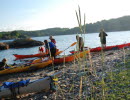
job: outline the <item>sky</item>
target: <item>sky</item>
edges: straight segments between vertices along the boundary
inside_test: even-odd
[[[78,11],[78,4],[80,7],[81,13],[82,19],[83,19],[84,13],[86,16],[86,23],[92,23],[103,20],[107,20],[112,18],[116,18],[128,15],[130,15],[130,8],[129,3],[130,5],[130,0],[0,0],[0,31],[4,31],[21,30],[40,30],[44,29],[57,27],[66,28],[70,28],[77,27],[78,25],[78,23],[76,17],[75,11]],[[82,24],[83,24],[83,20],[82,20]]]

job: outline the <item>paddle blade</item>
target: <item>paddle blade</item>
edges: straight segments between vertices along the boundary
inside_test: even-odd
[[[56,55],[58,55],[62,53],[64,51],[60,51],[56,52]]]
[[[75,45],[77,42],[75,42],[72,44],[71,45],[70,47]]]

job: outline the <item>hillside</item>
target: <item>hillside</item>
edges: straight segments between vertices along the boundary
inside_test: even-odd
[[[50,28],[42,30],[31,31],[27,31],[19,30],[11,32],[0,32],[0,39],[7,39],[16,38],[31,37],[43,36],[54,35],[62,35],[73,34],[80,33],[79,28],[77,27],[75,27],[70,29],[68,28]],[[122,17],[108,20],[104,20],[96,22],[97,23],[92,23],[86,24],[86,32],[89,33],[99,32],[99,31],[102,27],[106,30],[105,31],[109,32],[112,31],[126,31],[130,30],[130,16],[124,16]],[[16,34],[17,36],[14,35]]]

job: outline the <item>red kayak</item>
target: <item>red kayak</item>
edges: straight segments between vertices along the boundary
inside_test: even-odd
[[[29,58],[36,57],[41,57],[45,55],[47,53],[39,53],[37,54],[25,55],[21,55],[13,54],[16,58],[17,59]]]
[[[104,51],[105,49],[105,51],[110,50],[115,50],[120,49],[124,47],[129,47],[130,45],[130,43],[128,43],[119,45],[109,46],[105,47]],[[90,52],[100,52],[102,48],[101,47],[98,47],[94,48],[90,48]],[[70,51],[70,53],[75,53],[77,51]]]
[[[46,55],[46,53],[40,53],[36,54],[26,55],[24,55],[12,54],[16,57],[16,61],[18,59],[30,58],[35,57],[44,57],[42,56]],[[61,52],[61,50],[60,52],[58,48],[57,51],[56,55],[57,54]]]

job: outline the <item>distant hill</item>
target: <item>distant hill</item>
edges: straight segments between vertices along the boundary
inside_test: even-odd
[[[104,20],[96,22],[97,23],[92,23],[86,24],[86,32],[89,33],[100,32],[98,31],[102,28],[106,29],[104,30],[108,32],[113,31],[126,31],[130,30],[130,16],[124,16],[122,17],[108,20]],[[17,36],[15,36],[15,38],[24,37],[33,37],[42,36],[57,35],[62,35],[73,34],[80,33],[80,31],[78,27],[75,27],[70,29],[68,28],[50,28],[42,30],[30,31],[17,30]],[[12,32],[0,32],[0,38],[6,37],[7,39],[9,38],[14,38],[14,31],[13,33],[13,37],[11,35]]]
[[[108,32],[113,31],[126,31],[130,30],[130,16],[123,16],[123,17],[107,20],[97,21],[99,22],[94,23],[86,24],[87,28],[86,26],[87,30],[87,32],[91,32],[89,33],[95,32],[99,32],[99,31],[102,26],[105,30],[106,31]]]

